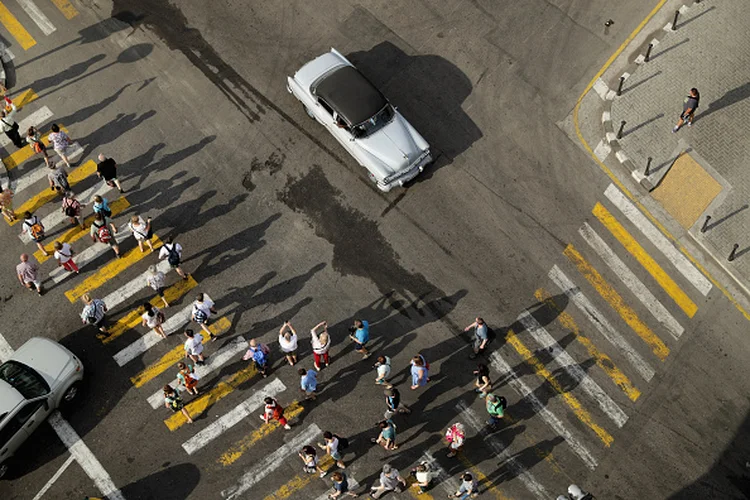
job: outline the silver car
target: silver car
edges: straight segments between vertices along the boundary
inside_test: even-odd
[[[47,338],[35,337],[30,339],[7,360],[0,367],[0,478],[7,473],[9,460],[21,445],[46,419],[55,409],[73,400],[77,395],[80,382],[83,377],[83,367],[79,359],[70,351],[58,343]]]
[[[303,105],[309,116],[323,125],[359,163],[368,170],[370,177],[382,191],[388,191],[416,177],[432,160],[429,144],[425,140],[372,83],[368,80],[339,52],[332,48],[330,52],[324,54],[307,63],[288,79],[287,88]]]

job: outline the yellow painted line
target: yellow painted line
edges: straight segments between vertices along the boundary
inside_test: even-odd
[[[185,353],[183,345],[177,345],[170,351],[156,362],[146,368],[136,375],[131,378],[132,383],[137,387],[141,387],[171,367],[175,365],[185,357]],[[216,337],[225,332],[231,327],[231,322],[226,317],[222,317],[215,323],[210,326],[209,329]],[[210,339],[207,335],[203,339],[204,344]]]
[[[576,266],[580,272],[609,304],[623,319],[637,335],[649,345],[656,356],[663,361],[669,354],[670,350],[658,336],[641,320],[633,309],[626,304],[624,300],[619,294],[602,276],[593,266],[586,261],[583,257],[570,243],[563,252]]]
[[[576,397],[565,390],[559,382],[537,357],[535,357],[532,353],[520,340],[512,330],[508,330],[506,337],[507,342],[512,346],[529,366],[540,376],[545,379],[550,386],[558,393],[582,423],[588,427],[599,437],[606,447],[610,446],[614,439],[606,430],[594,422],[591,416],[583,407]]]
[[[36,41],[11,12],[7,8],[1,1],[0,4],[0,21],[24,50],[27,50],[35,45]]]
[[[494,486],[493,482],[466,458],[465,454],[459,453],[457,456],[463,467],[463,468],[467,469],[482,487],[482,493],[488,492],[492,493],[497,500],[509,500],[509,497],[505,496],[498,488]],[[414,492],[414,498],[420,499],[424,497],[424,495],[419,495]]]
[[[70,302],[74,302],[83,295],[102,286],[105,282],[113,278],[132,265],[151,255],[150,249],[146,245],[144,253],[136,246],[120,258],[110,261],[78,285],[64,293]],[[158,250],[162,243],[158,236],[154,235],[151,241],[154,248],[154,253]]]
[[[20,216],[17,220],[8,224],[13,225],[23,220],[23,214],[27,211],[33,213],[38,209],[54,199],[58,196],[57,191],[50,190],[48,185],[45,190],[25,202],[19,207],[14,210]],[[69,184],[73,186],[96,172],[97,165],[93,160],[89,160],[83,165],[73,170],[68,177]]]
[[[269,495],[265,496],[263,500],[284,500],[302,490],[314,480],[316,479],[320,479],[318,473],[306,474],[296,476]],[[330,456],[327,455],[320,460],[319,464],[321,468],[326,469],[334,464]]]
[[[641,394],[641,391],[636,388],[627,376],[616,366],[609,356],[599,350],[588,337],[584,336],[572,316],[560,308],[548,291],[543,289],[538,289],[535,293],[535,297],[546,305],[549,309],[557,314],[557,318],[561,325],[574,334],[576,339],[586,348],[590,356],[595,360],[597,364],[628,397],[630,400],[635,402]]]
[[[23,91],[11,99],[18,109],[19,109],[37,99],[38,95],[30,88]],[[23,137],[27,131],[19,131]]]
[[[73,18],[78,15],[78,12],[72,4],[67,0],[52,0],[55,5],[63,14],[66,19],[69,20]]]
[[[656,262],[624,227],[615,218],[601,203],[597,203],[592,212],[599,220],[623,246],[651,275],[655,280],[684,312],[691,319],[697,311],[698,307],[667,273]]]
[[[221,455],[217,461],[224,466],[230,465],[237,461],[242,455],[259,441],[281,427],[278,421],[273,420],[266,424],[262,425],[261,427],[244,437]],[[305,410],[296,400],[284,408],[284,416],[289,420],[301,414]]]
[[[101,337],[103,344],[108,344],[126,332],[138,326],[141,322],[141,308],[137,308],[121,318],[113,325],[109,329],[109,335]],[[179,299],[192,289],[197,287],[197,283],[191,275],[187,280],[180,279],[178,282],[168,288],[164,291],[166,300],[171,303]],[[160,297],[156,296],[149,301],[153,306],[161,308],[163,304]]]
[[[203,413],[211,406],[228,395],[236,389],[242,384],[250,379],[258,373],[253,364],[233,374],[227,381],[220,382],[210,390],[188,404],[185,407],[192,418]],[[181,413],[174,413],[169,418],[164,421],[168,428],[172,431],[176,430],[187,422],[186,417]]]
[[[30,148],[32,147],[28,145],[15,151],[10,155],[2,159],[3,163],[8,170],[15,168],[32,157],[37,154]],[[49,135],[50,131],[46,132],[39,137],[45,146],[50,146],[48,135]],[[60,129],[68,133],[68,129],[60,125]],[[22,131],[19,132],[24,135]]]

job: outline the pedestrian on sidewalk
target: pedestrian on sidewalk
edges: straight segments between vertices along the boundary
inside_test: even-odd
[[[501,421],[504,415],[504,412],[507,407],[507,400],[503,397],[489,393],[486,398],[486,409],[489,415],[488,425],[494,430]]]
[[[335,462],[338,467],[342,469],[346,468],[340,451],[348,447],[348,440],[341,438],[329,431],[323,432],[324,442],[317,445],[328,454]]]
[[[17,217],[14,211],[13,204],[13,191],[9,188],[3,189],[0,185],[0,208],[4,216],[8,222],[13,222],[17,220]]]
[[[356,497],[359,495],[349,490],[349,484],[348,479],[344,473],[337,471],[332,474],[331,479],[333,483],[333,492],[327,496],[331,500],[338,498],[345,495],[347,496]]]
[[[350,337],[355,344],[355,350],[363,355],[363,359],[367,359],[370,355],[365,346],[369,340],[369,323],[365,320],[355,320],[353,325],[350,329]]]
[[[459,451],[461,451],[465,441],[466,434],[464,425],[460,422],[456,422],[445,432],[445,438],[448,444],[449,451],[447,456],[451,458],[456,456]]]
[[[145,302],[143,305],[144,312],[141,317],[142,319],[142,325],[152,329],[157,334],[166,340],[167,336],[162,325],[166,320],[165,316],[159,309],[155,307],[149,302]]]
[[[82,207],[86,205],[83,204],[77,199],[75,194],[71,191],[66,191],[63,196],[61,208],[63,213],[69,218],[72,225],[79,225],[82,230],[85,230],[84,220],[81,215]]]
[[[109,223],[112,230],[112,234],[118,234],[118,229],[115,224],[111,220],[112,214],[111,208],[109,207],[107,198],[105,198],[99,195],[94,196],[94,201],[92,207],[95,214],[102,213],[105,219],[109,219],[110,221]]]
[[[25,253],[20,256],[21,263],[17,265],[16,270],[17,276],[20,283],[29,290],[35,289],[40,297],[43,293],[41,282],[38,276],[38,265],[34,262],[29,260],[29,256]]]
[[[691,88],[689,94],[685,97],[683,105],[683,112],[681,113],[677,123],[671,132],[675,133],[681,128],[686,120],[690,128],[693,122],[695,112],[699,105],[700,97],[699,91],[695,88]]]
[[[489,367],[485,364],[481,363],[477,365],[477,368],[472,372],[476,378],[475,383],[475,392],[478,393],[480,398],[485,398],[488,392],[491,388],[491,381],[489,377]]]
[[[110,230],[110,226],[114,225],[105,217],[103,212],[96,212],[90,230],[90,236],[93,242],[98,242],[97,241],[108,245],[112,248],[117,258],[121,257],[117,241]]]
[[[476,498],[479,494],[479,487],[477,482],[471,474],[466,471],[461,477],[462,481],[457,492],[449,496],[449,498],[456,498],[460,500],[467,500],[470,498]]]
[[[481,317],[477,317],[474,322],[465,328],[463,332],[467,332],[472,328],[474,329],[473,346],[473,354],[469,356],[471,360],[474,359],[479,355],[483,353],[489,339],[487,325]]]
[[[407,488],[407,484],[404,478],[399,474],[398,470],[388,464],[384,464],[380,476],[378,486],[373,485],[370,490],[370,494],[373,498],[378,499],[388,492],[395,491],[402,491]]]
[[[184,349],[186,353],[186,357],[190,358],[195,363],[200,366],[205,364],[205,357],[203,353],[204,349],[203,342],[203,336],[199,333],[194,333],[192,329],[187,329],[183,332],[186,339],[184,345]]]
[[[392,420],[386,419],[378,423],[377,426],[380,432],[377,438],[371,438],[372,443],[381,445],[386,450],[395,450],[399,447],[396,444],[396,425]]]
[[[311,330],[311,340],[314,358],[314,366],[319,372],[323,363],[327,368],[330,361],[329,352],[331,340],[327,330],[327,322],[322,321]],[[322,327],[324,331],[318,335],[317,330]]]
[[[252,360],[256,368],[265,379],[268,375],[267,371],[269,363],[268,355],[270,351],[266,345],[258,342],[253,338],[248,342],[249,347],[248,350],[243,357],[243,360]]]
[[[277,420],[284,429],[291,430],[291,426],[289,425],[287,419],[283,416],[284,408],[279,404],[277,400],[271,397],[266,397],[264,400],[264,413],[260,417],[265,423],[269,423],[270,420]]]
[[[151,240],[153,235],[151,227],[151,217],[148,217],[144,223],[143,219],[139,216],[134,214],[128,224],[128,226],[137,242],[141,252],[145,252],[143,243],[146,242],[151,250],[152,252],[154,249]]]
[[[217,338],[208,327],[211,315],[217,313],[214,302],[209,297],[203,293],[199,293],[194,301],[191,316],[192,320],[199,324],[203,330],[203,331],[207,333],[211,341],[216,341]]]
[[[38,154],[42,154],[45,162],[46,166],[49,167],[50,160],[49,156],[47,152],[47,148],[41,139],[41,135],[39,131],[33,126],[28,128],[26,140],[31,147],[34,152]]]
[[[178,386],[184,386],[187,392],[193,395],[198,395],[197,385],[199,377],[195,372],[194,365],[189,365],[183,362],[179,362],[177,366],[179,370],[177,374]]]
[[[328,473],[319,466],[319,460],[317,456],[317,453],[314,447],[310,445],[306,445],[297,453],[303,462],[303,471],[309,474],[313,474],[317,472],[322,479]]]
[[[411,389],[415,390],[427,384],[429,380],[429,373],[425,359],[420,353],[417,356],[413,357],[410,363],[411,365],[411,370],[412,382]]]
[[[166,278],[163,272],[159,271],[155,265],[150,265],[146,274],[146,279],[147,285],[153,289],[161,299],[165,308],[170,306],[166,299],[164,291],[166,282]]]
[[[53,161],[51,161],[48,166],[48,173],[47,177],[51,190],[56,191],[61,195],[70,190],[72,190],[68,181],[68,174],[63,166],[59,166]]]
[[[116,170],[117,166],[116,162],[112,158],[108,158],[103,154],[99,154],[98,157],[99,161],[97,165],[97,176],[103,179],[111,188],[116,186],[120,193],[124,193],[119,181],[117,178],[117,174]]]
[[[297,373],[301,376],[300,383],[300,387],[302,392],[306,395],[305,399],[310,400],[316,400],[317,380],[317,372],[314,370],[306,370],[303,368],[299,368]]]
[[[45,229],[41,221],[38,216],[34,215],[27,210],[24,214],[24,221],[22,224],[22,233],[28,233],[30,237],[36,244],[42,255],[49,256],[49,254],[41,243],[45,236]]]
[[[94,299],[87,293],[81,297],[81,301],[85,304],[81,314],[82,323],[95,326],[101,332],[108,336],[109,333],[106,327],[106,317],[107,307],[103,300],[99,299]]]
[[[179,243],[174,243],[172,237],[167,237],[161,249],[158,257],[160,260],[166,258],[171,268],[175,270],[182,279],[187,280],[188,276],[180,267],[183,248]]]
[[[52,143],[54,150],[63,161],[68,168],[72,168],[67,154],[69,148],[73,142],[66,132],[60,130],[59,126],[56,124],[51,124],[51,131],[48,136],[48,140]]]
[[[279,343],[281,351],[283,352],[290,366],[294,366],[297,362],[297,356],[296,352],[298,347],[298,339],[296,331],[289,321],[285,321],[279,331]]]
[[[376,376],[375,383],[378,385],[383,385],[389,388],[393,386],[389,383],[388,379],[391,373],[391,360],[388,356],[384,356],[380,355],[377,359],[374,367],[376,371]]]
[[[15,119],[15,116],[18,110],[14,103],[6,96],[4,99],[6,104],[12,109],[9,112],[4,106],[1,112],[0,110],[0,128],[17,148],[20,149],[26,146],[26,142],[20,135],[19,130],[19,126]]]
[[[72,273],[79,274],[79,269],[73,259],[74,252],[71,246],[67,243],[62,243],[57,241],[53,244],[54,250],[54,257],[57,261],[59,266]]]
[[[397,413],[402,414],[410,414],[411,410],[401,402],[401,398],[400,393],[396,387],[390,387],[384,391],[387,409],[384,415],[384,419],[388,420]]]
[[[193,421],[184,405],[184,403],[178,392],[169,385],[165,385],[163,389],[165,407],[172,410],[174,413],[181,412],[185,417],[188,423],[192,425]]]

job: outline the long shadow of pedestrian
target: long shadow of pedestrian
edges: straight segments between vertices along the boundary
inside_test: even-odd
[[[745,83],[728,91],[720,98],[709,103],[708,107],[702,112],[698,112],[694,119],[694,123],[726,107],[733,105],[750,97],[750,83]]]
[[[87,60],[72,65],[60,72],[54,75],[41,78],[34,81],[27,87],[32,89],[38,94],[49,88],[60,84],[68,80],[71,80],[85,73],[88,69],[101,60],[105,59],[106,55],[102,53],[91,57]]]
[[[108,97],[105,98],[99,102],[83,108],[67,116],[54,118],[56,122],[69,127],[74,124],[85,120],[99,113],[115,102],[119,97],[131,84],[129,83],[124,85],[118,90]]]
[[[163,171],[200,151],[206,146],[215,140],[216,136],[206,136],[198,142],[175,152],[165,155],[155,162],[155,157],[157,152],[167,146],[163,142],[153,146],[146,152],[139,156],[120,165],[121,171],[126,175],[120,179],[130,179],[138,175],[138,179],[134,186],[128,186],[129,189],[137,190],[141,188],[143,181],[156,172]]]
[[[201,210],[204,204],[216,196],[217,191],[211,190],[203,194],[195,200],[190,200],[178,205],[170,207],[159,215],[160,226],[165,228],[165,224],[171,224],[173,229],[169,234],[177,238],[178,228],[187,221],[189,225],[184,230],[179,232],[179,234],[188,234],[193,231],[197,230],[209,222],[222,216],[228,214],[248,198],[249,194],[245,192],[234,197],[223,204],[215,205],[206,210]]]
[[[93,148],[103,146],[120,137],[128,131],[137,127],[144,122],[157,114],[155,110],[151,110],[137,117],[135,113],[125,115],[121,113],[117,115],[117,117],[88,135],[78,139],[79,144],[84,147],[84,151],[81,157],[84,158],[89,154]]]
[[[541,441],[535,445],[529,446],[520,452],[512,455],[510,459],[504,460],[498,463],[499,468],[495,471],[487,475],[488,481],[496,487],[500,486],[503,482],[511,480],[517,476],[513,465],[511,465],[511,459],[519,465],[521,470],[531,470],[539,463],[547,458],[552,452],[554,448],[565,441],[563,437],[559,436],[555,436],[554,438]]]

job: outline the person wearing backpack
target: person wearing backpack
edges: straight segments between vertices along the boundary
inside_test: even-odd
[[[141,253],[145,251],[143,243],[146,242],[151,250],[154,251],[151,239],[153,236],[151,225],[151,219],[149,216],[144,223],[143,219],[139,216],[135,215],[131,217],[131,221],[128,223],[128,227],[131,231],[138,244]]]
[[[121,257],[117,241],[113,235],[109,228],[111,224],[103,214],[102,212],[96,212],[95,217],[90,229],[90,236],[92,241],[107,244],[112,248],[117,258]]]
[[[268,358],[269,350],[265,344],[259,343],[253,338],[248,343],[249,347],[243,358],[244,361],[252,360],[256,368],[265,379],[268,375],[267,370],[269,362]]]
[[[342,469],[346,468],[340,451],[348,447],[348,440],[339,437],[329,431],[323,432],[324,442],[317,445],[328,454],[335,462],[338,467]]]
[[[143,307],[145,312],[141,315],[142,322],[142,326],[146,326],[152,329],[157,334],[166,340],[167,336],[162,325],[166,321],[165,314],[148,302],[144,302]]]
[[[24,221],[22,225],[22,232],[27,233],[36,244],[38,248],[45,257],[50,255],[41,243],[45,236],[45,229],[40,219],[36,216],[27,211],[24,214]]]
[[[217,337],[212,333],[208,327],[210,317],[212,313],[216,313],[216,309],[214,307],[214,302],[203,293],[199,293],[193,304],[191,315],[191,319],[200,325],[204,332],[207,333],[211,341],[216,341]]]
[[[108,335],[109,333],[105,325],[106,317],[107,307],[103,300],[99,299],[92,299],[89,294],[84,294],[81,298],[81,300],[85,305],[81,314],[82,323],[92,325],[98,328],[104,334]]]
[[[85,230],[84,220],[81,216],[81,208],[86,205],[81,203],[80,202],[72,191],[66,191],[63,196],[62,203],[62,211],[68,218],[69,216],[72,225],[78,225]]]
[[[61,194],[62,194],[71,189],[68,179],[68,174],[64,167],[58,166],[53,162],[50,162],[48,169],[49,171],[47,176],[51,190],[56,191]]]
[[[110,220],[109,224],[111,228],[114,235],[118,234],[118,230],[115,224],[111,220],[112,215],[112,211],[108,204],[108,199],[96,194],[93,199],[93,203],[92,207],[94,214],[100,213],[101,212],[105,219]]]
[[[159,260],[166,258],[169,264],[184,280],[188,279],[187,274],[180,267],[181,262],[182,248],[179,243],[174,243],[172,237],[165,238],[164,244],[161,249],[159,255]]]
[[[499,424],[504,415],[504,412],[507,406],[507,400],[503,397],[489,393],[486,398],[486,408],[490,418],[489,419],[488,424],[493,430]]]
[[[179,370],[177,374],[178,386],[184,386],[187,392],[193,395],[198,395],[197,384],[199,380],[199,375],[195,373],[195,369],[193,365],[189,365],[183,362],[179,362],[177,365]]]
[[[59,266],[63,267],[65,270],[79,274],[79,269],[73,259],[74,252],[71,246],[67,243],[63,243],[56,241],[53,246],[54,248],[54,257],[57,261]]]

